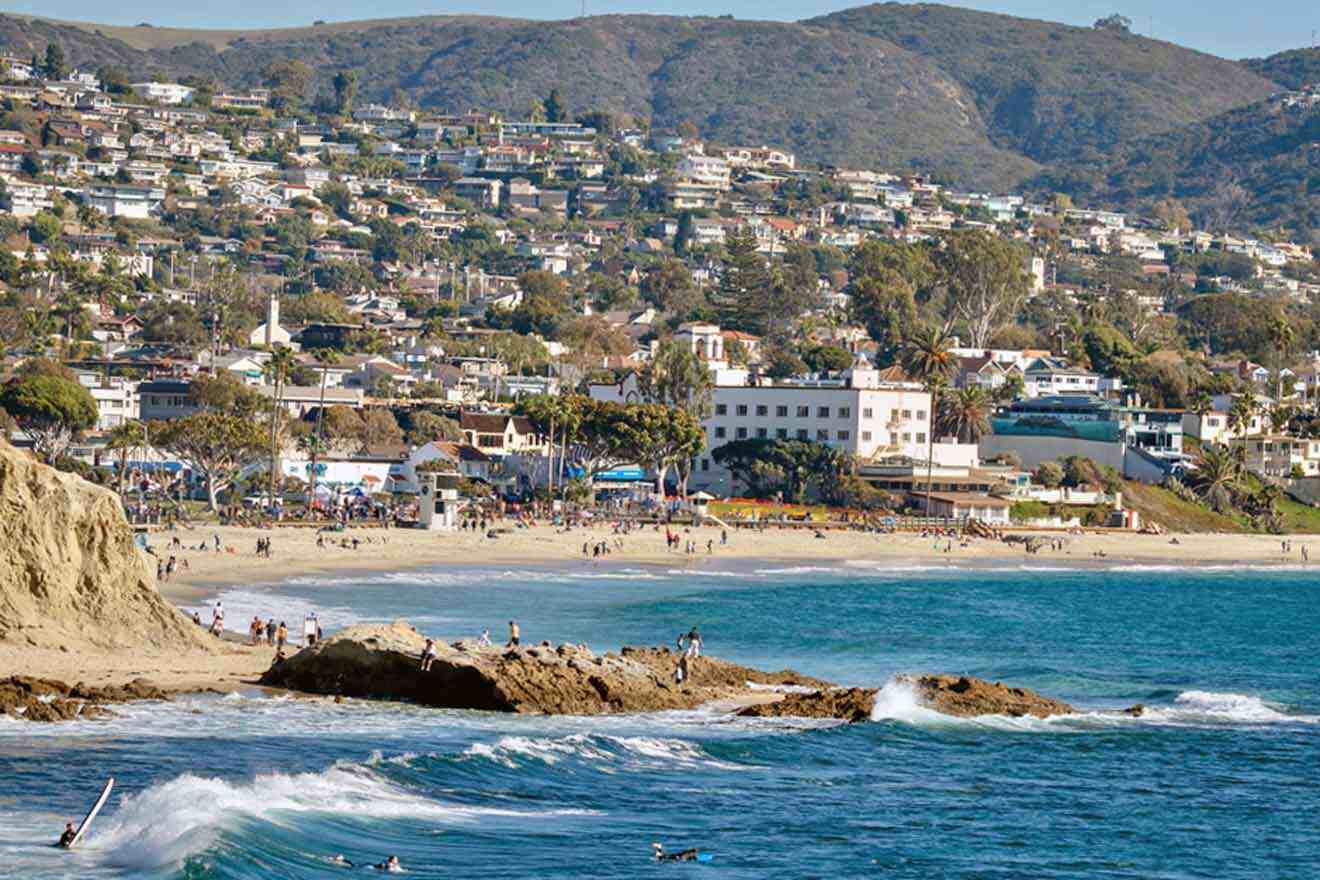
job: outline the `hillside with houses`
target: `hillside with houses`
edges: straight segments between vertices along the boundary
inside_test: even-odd
[[[134,517],[156,519],[204,509],[229,517],[327,514],[367,500],[381,516],[416,521],[420,496],[441,474],[468,497],[492,500],[715,497],[822,503],[870,516],[1159,528],[1210,521],[1229,529],[1282,530],[1303,523],[1319,493],[1320,271],[1309,239],[1164,193],[1132,211],[1064,192],[958,186],[904,166],[818,164],[799,155],[780,127],[746,116],[731,141],[608,107],[576,107],[556,86],[539,93],[522,114],[450,101],[444,109],[367,96],[353,70],[339,70],[319,96],[309,86],[324,73],[295,58],[271,62],[261,82],[130,77],[116,66],[81,67],[53,40],[38,54],[0,56],[0,402],[9,439],[47,461],[119,488]],[[1300,113],[1310,91],[1273,97]]]

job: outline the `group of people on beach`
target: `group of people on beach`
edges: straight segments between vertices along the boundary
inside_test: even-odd
[[[249,645],[256,646],[264,644],[268,646],[273,646],[282,651],[288,641],[288,628],[284,621],[280,621],[277,625],[273,616],[263,623],[259,615],[255,615],[249,627]]]

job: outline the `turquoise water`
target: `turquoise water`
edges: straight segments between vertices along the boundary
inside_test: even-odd
[[[255,612],[295,620],[314,605],[330,630],[353,621],[404,618],[443,638],[473,637],[486,627],[502,641],[505,620],[518,618],[526,640],[581,640],[601,650],[627,643],[663,643],[697,623],[710,652],[759,666],[788,666],[850,684],[884,686],[874,720],[860,725],[737,719],[708,710],[622,718],[529,718],[244,694],[129,706],[112,722],[39,727],[0,720],[0,875],[29,877],[321,878],[345,875],[327,860],[338,852],[363,865],[397,853],[410,876],[507,878],[762,877],[1037,878],[1307,878],[1320,876],[1315,818],[1320,811],[1320,636],[1317,577],[1302,570],[1020,567],[968,569],[859,564],[687,572],[622,568],[472,569],[295,581],[223,593],[229,619],[239,626]],[[901,671],[952,671],[1033,687],[1078,705],[1079,715],[1047,721],[995,718],[956,721],[925,710],[889,678]],[[109,773],[120,785],[83,849],[70,854],[41,846],[84,811]],[[649,862],[651,840],[713,853],[710,864],[676,865]],[[1151,708],[1141,720],[1113,712],[1138,701]]]

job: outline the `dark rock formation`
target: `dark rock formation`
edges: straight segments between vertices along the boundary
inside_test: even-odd
[[[261,684],[326,695],[407,700],[428,706],[508,712],[583,715],[691,708],[715,700],[747,695],[747,683],[821,685],[825,683],[789,672],[765,673],[713,658],[701,658],[689,662],[689,679],[681,686],[673,682],[677,656],[663,649],[626,648],[619,654],[596,655],[584,646],[543,644],[510,650],[483,648],[468,642],[436,646],[438,654],[429,672],[419,668],[426,638],[406,623],[354,626],[302,651],[264,673]]]
[[[1075,709],[1069,704],[1048,698],[1027,689],[1010,687],[965,676],[937,675],[904,675],[896,680],[915,686],[922,704],[940,713],[960,717],[973,717],[985,715],[1003,715],[1013,717],[1031,716],[1040,718],[1074,713]]]
[[[1021,688],[1013,688],[968,677],[941,675],[904,675],[896,679],[916,689],[919,700],[930,709],[950,716],[969,717],[991,715],[1047,717],[1075,712],[1072,706]],[[790,694],[780,702],[744,708],[739,714],[751,717],[781,717],[836,718],[856,723],[870,719],[878,690],[854,688],[825,690],[804,694]]]
[[[749,706],[739,711],[741,717],[779,717],[834,718],[856,723],[869,720],[874,707],[877,690],[864,688],[822,690],[810,693],[789,693],[780,701]]]
[[[126,685],[100,688],[78,684],[71,687],[61,682],[24,676],[15,676],[0,680],[0,713],[38,722],[51,722],[104,717],[113,714],[103,705],[138,700],[168,700],[167,693],[142,679],[135,680]]]

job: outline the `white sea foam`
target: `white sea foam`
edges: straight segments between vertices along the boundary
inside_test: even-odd
[[[446,804],[417,795],[383,778],[361,764],[340,763],[323,772],[292,775],[278,773],[259,775],[247,784],[185,774],[128,797],[88,835],[84,849],[116,867],[139,871],[179,864],[189,855],[210,847],[227,825],[241,818],[270,818],[289,813],[326,813],[375,818],[441,822],[468,822],[491,816],[540,817],[551,815],[590,815],[593,811],[569,810],[519,810]]]
[[[748,681],[744,682],[749,690],[756,691],[789,694],[806,694],[816,692],[820,688],[798,685],[772,684],[761,684]]]
[[[1180,693],[1170,706],[1147,706],[1140,719],[1149,723],[1179,725],[1229,724],[1252,725],[1291,724],[1320,724],[1320,716],[1287,713],[1280,707],[1256,696],[1245,694],[1192,690]]]
[[[475,742],[462,753],[468,757],[480,757],[511,768],[518,768],[520,759],[531,759],[552,765],[569,759],[587,762],[606,772],[611,772],[614,768],[661,767],[690,767],[701,766],[735,770],[746,769],[745,765],[722,762],[709,755],[697,744],[681,739],[655,737],[575,734],[562,737],[503,736],[493,744]]]

